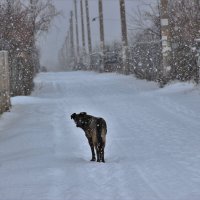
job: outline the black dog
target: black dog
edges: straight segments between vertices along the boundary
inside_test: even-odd
[[[107,127],[105,120],[103,118],[99,118],[89,115],[88,116],[86,112],[82,112],[79,114],[74,113],[71,115],[71,119],[73,119],[77,127],[81,128],[83,129],[88,140],[88,142],[91,148],[92,156],[92,157],[91,161],[95,161],[95,159],[96,161],[94,148],[95,148],[97,156],[97,162],[105,162],[104,157],[104,151],[106,139]]]

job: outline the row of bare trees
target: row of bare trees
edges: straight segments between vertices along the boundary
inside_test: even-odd
[[[195,80],[197,84],[199,80],[199,65],[197,62],[197,58],[199,57],[198,50],[198,40],[200,37],[200,0],[168,0],[168,7],[170,42],[171,49],[170,54],[170,61],[169,59],[170,70],[168,76],[168,81],[176,79],[184,81],[191,80]],[[161,40],[162,42],[161,31],[161,10],[159,2],[156,7],[152,7],[149,5],[148,11],[144,12],[139,8],[136,16],[130,18],[129,24],[134,31],[138,33],[133,35],[132,44],[134,50],[132,54],[134,58],[133,61],[134,72],[138,77],[147,79],[160,81],[161,75],[162,49]]]
[[[50,0],[32,0],[28,1],[20,0],[1,0],[0,5],[0,50],[7,50],[9,53],[10,82],[10,91],[12,96],[21,95],[29,95],[33,87],[33,79],[35,75],[39,70],[40,66],[39,61],[40,52],[36,44],[39,34],[41,34],[48,31],[53,18],[58,14],[54,6]]]

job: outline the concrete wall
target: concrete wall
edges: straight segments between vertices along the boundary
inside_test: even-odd
[[[9,73],[8,58],[8,52],[6,51],[0,51],[0,113],[2,113],[9,110],[11,105],[10,100],[10,77]]]

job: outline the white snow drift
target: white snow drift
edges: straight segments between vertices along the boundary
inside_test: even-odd
[[[35,89],[30,97],[18,97],[12,98],[13,107],[10,113],[4,113],[0,120],[0,200],[133,200],[200,200],[200,195],[200,94],[199,90],[193,84],[183,83],[177,83],[160,90],[154,83],[136,80],[131,76],[125,76],[113,74],[99,74],[87,72],[69,72],[67,73],[43,73],[38,75],[35,80]],[[91,155],[89,146],[82,130],[77,128],[70,118],[71,113],[84,111],[96,116],[100,116],[106,119],[108,126],[107,145],[105,151],[106,163],[89,162]]]

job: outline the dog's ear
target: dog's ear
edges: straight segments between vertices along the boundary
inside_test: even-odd
[[[71,119],[74,119],[76,117],[76,113],[74,113],[71,115]]]
[[[87,113],[85,112],[81,112],[80,115],[87,115]]]

